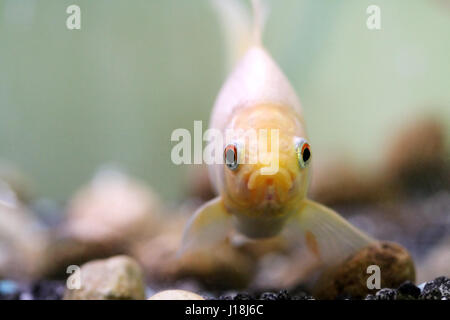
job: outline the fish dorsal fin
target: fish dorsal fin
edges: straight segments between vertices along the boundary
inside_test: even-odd
[[[262,35],[268,11],[266,3],[259,0],[251,0],[253,19],[249,8],[245,5],[247,1],[241,0],[211,0],[211,4],[219,19],[225,39],[226,45],[226,66],[228,70],[233,68],[237,62],[242,58],[249,48],[256,45],[259,46],[262,44]]]
[[[299,100],[294,90],[286,77],[277,64],[261,44],[261,36],[267,13],[263,2],[256,0],[252,1],[254,15],[253,24],[249,22],[249,14],[247,8],[243,8],[244,1],[225,0],[216,0],[216,6],[221,13],[223,23],[231,25],[229,33],[239,31],[238,26],[242,26],[242,33],[241,37],[236,36],[234,40],[247,39],[248,43],[245,53],[236,65],[223,86],[216,101],[212,115],[211,122],[212,127],[224,130],[237,108],[249,106],[260,103],[283,105],[294,109],[300,117],[302,112]],[[242,50],[242,46],[235,45],[239,50],[234,50],[234,57],[241,55],[235,52]]]
[[[264,28],[268,13],[268,9],[266,3],[259,0],[251,0],[253,15],[253,32],[252,39],[253,45],[262,45],[262,36]]]

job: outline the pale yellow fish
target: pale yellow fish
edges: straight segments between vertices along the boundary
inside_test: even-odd
[[[225,164],[215,164],[210,166],[210,177],[219,196],[208,202],[198,209],[187,225],[183,239],[181,252],[210,248],[230,235],[231,231],[236,230],[248,238],[254,239],[271,237],[283,234],[284,230],[290,230],[289,237],[298,243],[303,243],[309,252],[325,265],[336,263],[363,247],[375,241],[353,226],[332,210],[307,198],[310,167],[313,157],[313,153],[307,139],[301,105],[297,96],[286,77],[262,45],[260,38],[263,16],[259,2],[253,1],[255,24],[252,41],[247,50],[223,86],[217,98],[211,117],[210,126],[224,133],[228,130],[240,131],[264,129],[268,132],[275,129],[278,133],[278,151],[276,159],[260,159],[255,163],[248,163],[247,153],[242,149],[244,137],[235,137],[236,141],[223,146],[224,156],[229,161]],[[263,170],[277,160],[277,170],[269,174]],[[265,140],[271,150],[271,134],[269,138]],[[243,49],[240,43],[238,50]]]

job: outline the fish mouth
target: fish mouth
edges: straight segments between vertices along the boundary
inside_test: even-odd
[[[287,191],[291,189],[293,185],[293,180],[287,169],[279,168],[275,174],[270,175],[266,175],[262,173],[261,169],[254,170],[250,175],[247,184],[247,188],[251,191],[263,187],[269,191],[275,189],[277,192],[282,190]],[[266,192],[266,195],[271,196],[272,192]]]
[[[266,188],[263,196],[260,203],[263,206],[267,209],[276,209],[280,207],[284,199],[284,198],[283,194],[277,191],[275,187],[272,185]]]
[[[262,174],[260,169],[254,170],[249,176],[247,183],[247,188],[254,196],[255,200],[261,204],[272,207],[276,207],[285,201],[290,191],[293,187],[294,182],[291,176],[287,170],[283,168],[279,168],[278,172],[272,175],[266,175]]]

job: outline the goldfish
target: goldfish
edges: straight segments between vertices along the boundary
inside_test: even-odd
[[[320,265],[331,265],[339,262],[362,248],[371,244],[375,240],[349,223],[335,211],[307,197],[313,153],[307,134],[305,120],[299,98],[287,78],[262,44],[261,36],[264,22],[263,8],[260,1],[252,1],[254,16],[253,30],[241,35],[240,39],[250,39],[245,52],[221,88],[214,105],[210,120],[210,127],[220,131],[245,132],[249,130],[265,130],[272,139],[266,139],[266,148],[278,150],[269,154],[269,158],[250,161],[243,147],[245,138],[235,135],[232,141],[223,144],[224,163],[209,164],[209,175],[217,193],[217,197],[202,205],[188,221],[184,233],[181,248],[181,253],[209,248],[237,233],[249,239],[261,239],[279,236],[284,237],[292,244],[301,243]],[[262,144],[256,144],[246,150],[260,148]],[[238,49],[242,51],[242,40]]]

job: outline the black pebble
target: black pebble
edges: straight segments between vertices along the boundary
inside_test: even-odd
[[[313,298],[303,293],[301,295],[291,296],[288,292],[287,290],[282,290],[278,292],[265,292],[259,295],[258,299],[261,300],[273,300],[271,301],[280,300],[312,300]],[[247,293],[238,293],[234,298],[234,300],[251,300],[255,298],[251,295]],[[223,295],[220,299],[224,299]]]
[[[348,294],[343,294],[338,296],[334,299],[337,300],[352,300],[352,297]]]
[[[277,300],[290,300],[291,298],[287,291],[288,290],[283,290],[279,292],[277,296]]]
[[[427,284],[424,289],[420,296],[420,299],[425,300],[440,300],[442,299],[442,295],[438,287],[437,287],[433,285],[428,286],[428,284]]]
[[[292,300],[314,300],[316,299],[312,296],[308,295],[304,294],[306,295],[296,295],[292,296]]]
[[[47,281],[43,280],[34,283],[31,285],[30,292],[34,300],[61,300],[64,294],[65,287],[64,286],[64,282],[58,281]]]
[[[14,293],[10,293],[4,294],[6,293],[0,293],[0,300],[19,300],[20,298],[20,292],[16,292]]]
[[[399,297],[403,299],[418,299],[421,293],[420,289],[410,281],[406,281],[398,287],[398,289]]]
[[[395,289],[386,288],[379,290],[376,294],[376,300],[396,300],[398,296],[398,291]]]
[[[254,299],[250,294],[246,293],[238,293],[234,298],[234,300],[252,300]]]
[[[276,293],[272,292],[264,292],[266,293],[262,293],[259,298],[261,300],[278,300],[278,295]]]
[[[420,299],[427,300],[433,300],[450,299],[450,279],[446,277],[439,277],[434,280],[426,283],[422,292],[420,295]]]

